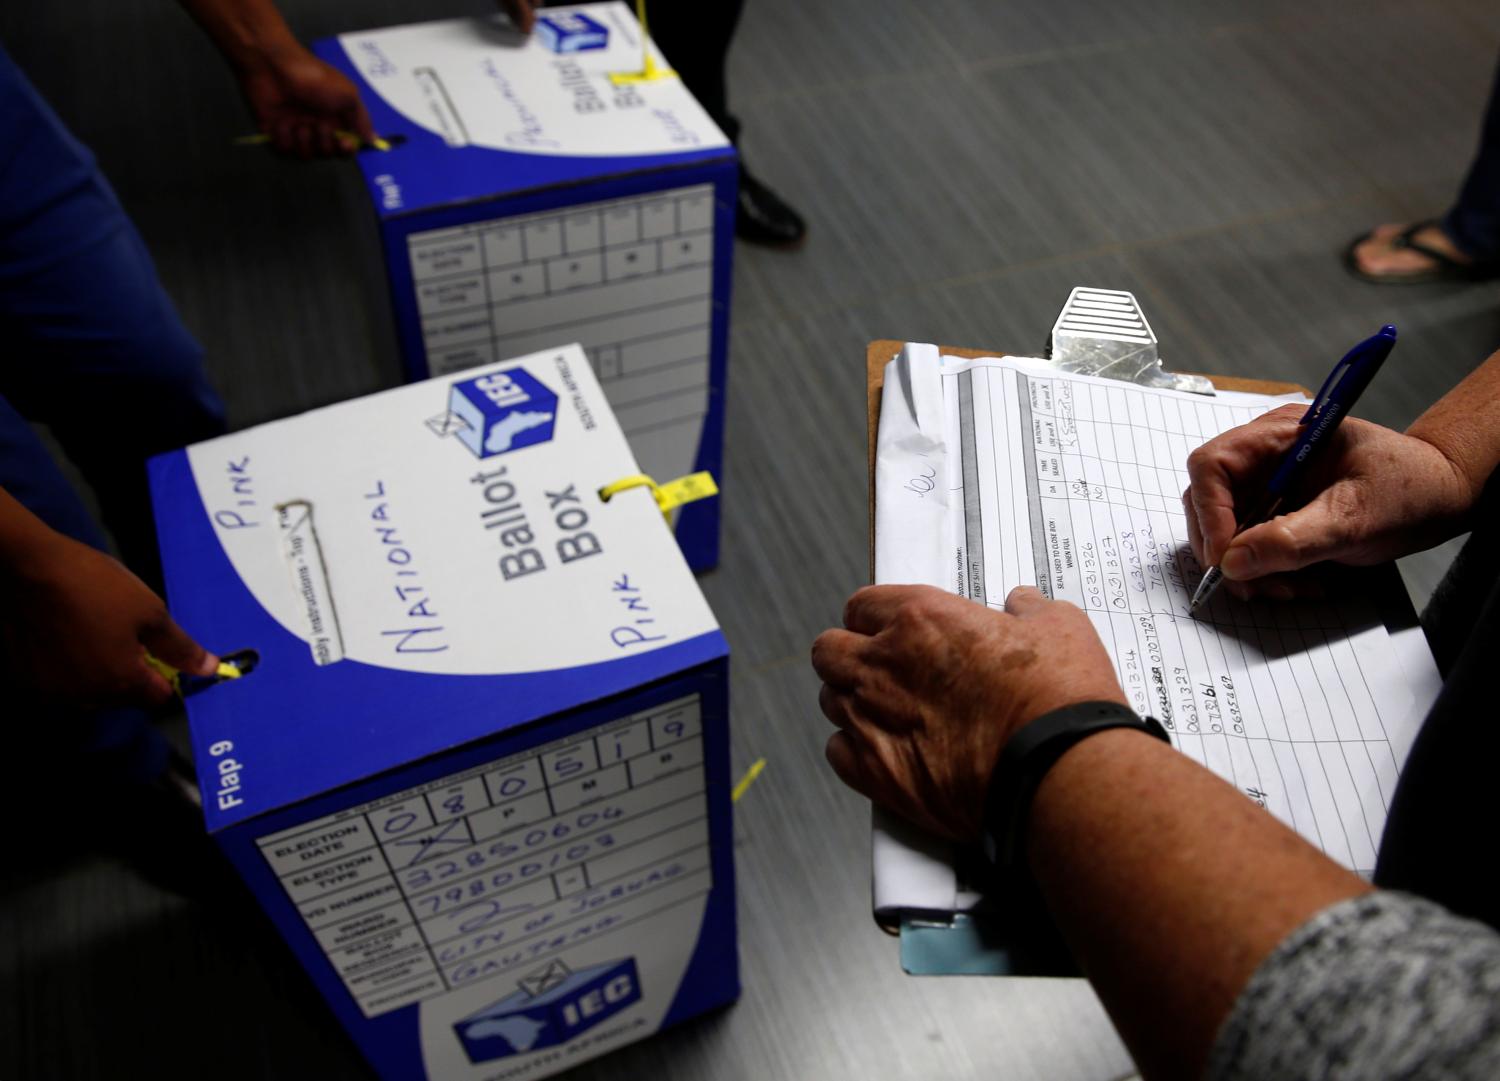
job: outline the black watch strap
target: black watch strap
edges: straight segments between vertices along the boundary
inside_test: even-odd
[[[1168,733],[1158,721],[1150,717],[1142,718],[1125,706],[1115,702],[1093,701],[1070,705],[1047,713],[1021,728],[1005,745],[992,775],[986,797],[983,822],[985,855],[1000,869],[1014,868],[1022,863],[1025,824],[1036,789],[1045,774],[1067,750],[1088,736],[1113,728],[1138,729],[1170,744]]]

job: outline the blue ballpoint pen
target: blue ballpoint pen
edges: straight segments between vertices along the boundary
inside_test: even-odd
[[[1269,484],[1265,498],[1255,512],[1237,523],[1234,536],[1275,516],[1287,491],[1353,407],[1393,349],[1397,335],[1396,326],[1387,324],[1375,335],[1354,346],[1331,371],[1300,423],[1302,429],[1298,439],[1283,458]],[[1224,577],[1220,567],[1214,566],[1204,575],[1190,602],[1189,611],[1194,613],[1213,593]]]

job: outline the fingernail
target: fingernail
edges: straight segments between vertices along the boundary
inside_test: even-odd
[[[1226,577],[1238,579],[1254,578],[1258,573],[1259,562],[1252,548],[1246,544],[1229,548],[1222,560],[1221,569]]]

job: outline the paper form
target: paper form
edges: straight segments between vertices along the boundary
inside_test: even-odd
[[[1222,590],[1196,618],[1188,615],[1189,598],[1203,570],[1191,556],[1181,498],[1191,449],[1287,400],[1226,392],[1208,397],[1059,372],[1036,360],[938,358],[933,347],[911,347],[888,369],[877,462],[877,580],[933,583],[997,609],[1016,585],[1029,585],[1084,608],[1103,641],[1134,709],[1162,721],[1176,748],[1220,775],[1341,863],[1368,877],[1372,872],[1397,774],[1440,683],[1424,643],[1392,639],[1369,596],[1316,603],[1239,602]],[[876,902],[902,908],[901,893],[923,876],[891,868],[923,860],[876,824]],[[953,907],[968,907],[955,884]],[[942,849],[928,845],[927,857],[942,859]],[[924,901],[940,899],[923,885]]]

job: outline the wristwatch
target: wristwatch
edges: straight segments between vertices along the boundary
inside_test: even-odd
[[[1005,745],[992,774],[985,801],[982,842],[986,856],[1000,870],[1018,869],[1023,862],[1024,830],[1032,799],[1045,773],[1071,747],[1091,735],[1116,727],[1140,730],[1170,744],[1170,736],[1155,718],[1141,717],[1122,704],[1104,701],[1091,701],[1066,706],[1045,714],[1020,729]]]

